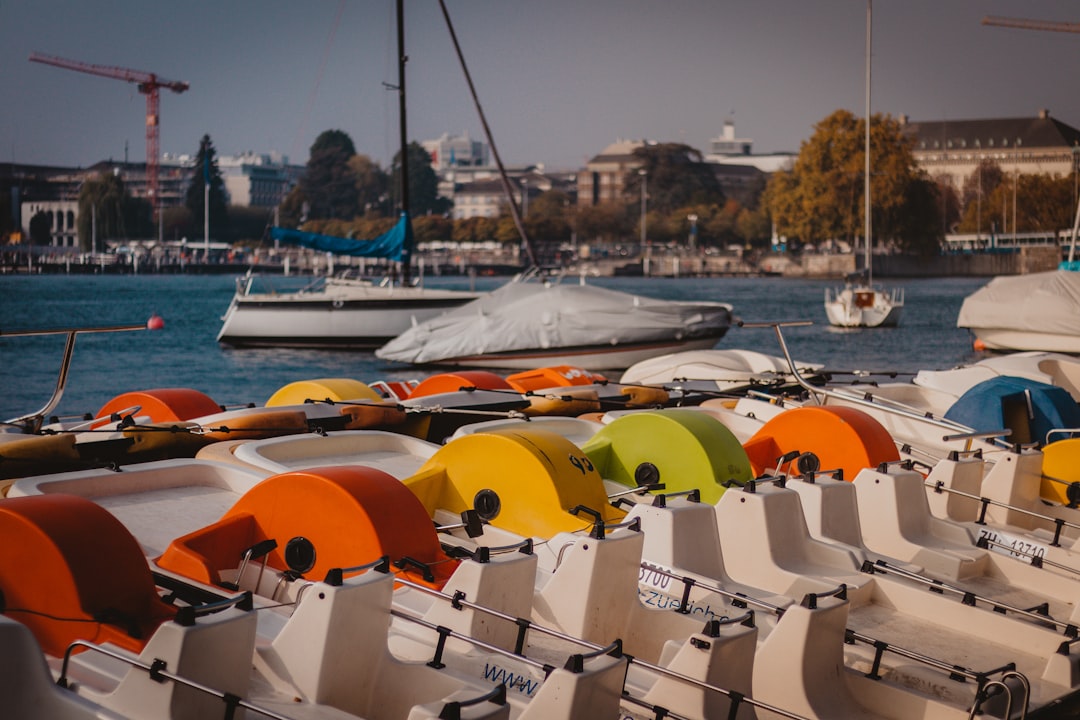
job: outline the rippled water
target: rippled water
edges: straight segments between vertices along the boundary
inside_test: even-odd
[[[279,387],[296,380],[329,377],[350,377],[365,381],[421,377],[433,370],[388,363],[363,352],[279,349],[233,349],[220,346],[214,341],[234,288],[234,278],[223,276],[0,276],[0,418],[10,418],[39,409],[52,394],[65,340],[59,336],[2,337],[3,331],[97,325],[143,324],[155,312],[165,319],[165,330],[79,336],[73,358],[68,386],[58,411],[61,415],[93,412],[120,392],[157,387],[194,387],[223,404],[262,403]],[[898,328],[842,331],[828,327],[823,306],[824,289],[836,285],[832,281],[756,278],[667,279],[603,278],[590,281],[598,285],[667,299],[709,299],[732,303],[736,314],[746,322],[810,320],[814,325],[789,329],[784,333],[795,358],[840,370],[911,371],[927,368],[940,369],[977,359],[969,332],[954,326],[962,299],[987,281],[982,278],[919,279],[887,282],[906,290],[905,313]],[[772,330],[734,327],[717,346],[724,348],[744,348],[777,355],[781,354]],[[464,278],[430,279],[428,285],[464,288],[468,282]],[[489,278],[476,281],[478,289],[489,289],[506,280]]]

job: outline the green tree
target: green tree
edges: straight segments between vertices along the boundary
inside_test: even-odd
[[[309,220],[310,202],[299,185],[292,189],[279,206],[279,222],[282,227],[293,228],[298,228],[302,226]]]
[[[760,206],[754,209],[742,208],[737,216],[735,231],[741,243],[753,247],[764,248],[769,245],[771,237],[771,221],[765,208]]]
[[[410,213],[414,218],[426,214],[444,214],[450,209],[451,203],[445,198],[438,196],[438,178],[431,165],[431,157],[423,147],[414,141],[407,146]],[[391,177],[393,190],[392,194],[396,199],[396,205],[400,208],[400,179],[401,155],[400,151],[394,156]]]
[[[812,137],[803,143],[792,170],[775,173],[768,186],[764,200],[780,234],[808,244],[843,238],[853,241],[864,234],[865,121],[844,110],[837,110],[816,125]],[[870,142],[871,164],[872,231],[876,243],[889,243],[899,246],[926,241],[910,234],[932,228],[935,236],[941,232],[937,207],[926,202],[925,173],[918,169],[911,150],[911,140],[904,135],[898,121],[880,114],[873,117]],[[931,213],[930,218],[911,218],[912,212]]]
[[[185,205],[191,213],[193,220],[200,229],[197,234],[201,236],[205,220],[204,208],[206,200],[205,189],[209,181],[209,222],[211,235],[219,239],[231,239],[224,183],[217,163],[216,152],[208,134],[202,137],[196,158],[191,182],[186,192]]]
[[[295,192],[301,203],[306,201],[308,208],[307,219],[351,219],[359,214],[360,207],[357,189],[357,179],[350,162],[356,153],[352,140],[345,132],[338,130],[327,130],[320,134],[310,148],[309,159],[304,173]]]
[[[105,240],[127,237],[127,229],[125,225],[125,207],[130,207],[125,186],[119,174],[106,172],[85,181],[81,187],[78,199],[79,214],[78,225],[80,247],[84,252],[105,250]],[[96,236],[96,247],[91,247]]]
[[[229,207],[230,227],[234,241],[256,241],[261,239],[264,235],[268,226],[273,223],[273,210],[263,207],[233,206]]]
[[[629,203],[640,202],[642,183],[646,183],[647,209],[668,215],[678,208],[694,204],[711,203],[720,204],[724,203],[724,195],[712,166],[704,162],[700,151],[684,144],[674,143],[656,143],[636,148],[633,153],[640,161],[639,167],[627,174],[624,180],[624,198]],[[644,170],[646,174],[642,175],[639,170]]]
[[[354,175],[356,184],[358,209],[362,214],[376,213],[388,216],[392,214],[388,205],[390,179],[387,173],[371,158],[362,154],[356,154],[347,162]]]
[[[569,197],[563,192],[556,190],[552,190],[543,193],[530,201],[528,216],[523,220],[526,232],[531,240],[538,242],[566,242],[570,240],[571,228],[568,217]]]

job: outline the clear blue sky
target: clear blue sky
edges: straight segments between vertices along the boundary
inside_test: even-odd
[[[209,133],[219,153],[280,151],[302,164],[315,137],[324,129],[344,129],[361,151],[386,166],[397,147],[397,97],[381,85],[396,80],[393,0],[185,0],[0,0],[0,161],[83,166],[108,158],[145,160],[144,99],[131,84],[28,62],[32,50],[92,63],[133,68],[192,83],[187,94],[162,93],[161,150],[193,154],[203,133]],[[866,0],[446,0],[502,157],[508,164],[545,163],[549,167],[577,167],[618,137],[680,141],[703,150],[733,116],[738,136],[753,138],[756,152],[797,151],[816,123],[839,107],[863,114]],[[874,5],[873,111],[925,120],[1034,116],[1040,108],[1080,128],[1080,35],[981,26],[985,14],[1080,23],[1080,4],[1069,0],[877,0]],[[447,132],[483,136],[436,0],[406,0],[410,139],[426,140]]]

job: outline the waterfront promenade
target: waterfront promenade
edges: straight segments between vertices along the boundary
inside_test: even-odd
[[[323,254],[300,250],[274,254],[251,252],[248,256],[212,255],[208,263],[200,253],[193,256],[139,257],[128,254],[28,253],[24,249],[9,247],[0,253],[0,274],[144,275],[163,274],[243,274],[250,270],[264,274],[320,276],[352,268],[358,275],[379,277],[391,274],[387,265],[355,258],[328,258]],[[861,254],[691,253],[684,249],[651,248],[649,252],[624,251],[566,258],[556,266],[570,274],[597,277],[741,277],[772,276],[824,279],[840,279],[862,268]],[[967,252],[928,256],[896,254],[874,255],[874,277],[989,277],[1047,271],[1056,268],[1062,257],[1056,247],[1024,247],[1012,252]],[[442,251],[415,253],[413,265],[413,276],[511,276],[523,268],[515,252],[482,250]]]

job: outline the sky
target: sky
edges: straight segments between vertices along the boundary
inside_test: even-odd
[[[156,73],[160,78],[189,81],[187,93],[161,92],[160,150],[193,155],[207,133],[219,154],[280,152],[302,165],[317,134],[330,128],[347,132],[358,150],[387,167],[398,146],[397,94],[383,85],[397,80],[394,2],[385,0],[0,0],[0,162],[82,167],[105,159],[145,161],[145,99],[133,84],[30,62],[32,52]],[[753,139],[754,153],[797,152],[819,121],[841,108],[864,114],[866,0],[445,0],[500,155],[507,165],[543,164],[550,169],[576,169],[618,138],[681,142],[703,151],[732,119],[738,137]],[[872,111],[920,121],[1034,116],[1043,108],[1067,124],[1080,128],[1080,34],[983,26],[987,15],[1080,23],[1080,3],[1070,0],[878,0],[873,4]],[[409,140],[433,139],[447,132],[483,139],[483,131],[437,0],[405,0]]]

